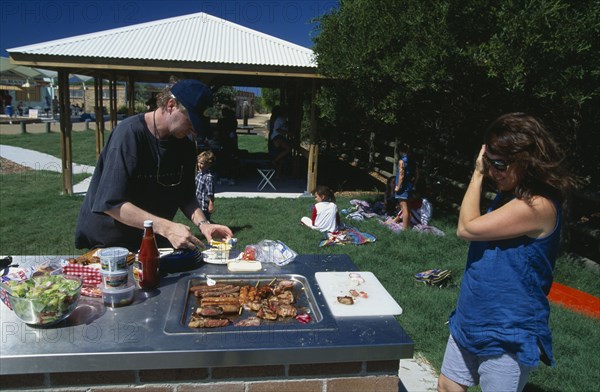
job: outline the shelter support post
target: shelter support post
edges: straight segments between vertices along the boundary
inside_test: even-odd
[[[307,187],[306,194],[309,195],[315,190],[317,182],[318,153],[318,145],[314,144],[310,144],[309,147],[308,170],[307,175]]]
[[[303,102],[302,98],[301,87],[299,81],[287,82],[285,92],[286,90],[288,113],[288,138],[291,142],[293,159],[292,164],[292,175],[295,177],[301,173],[301,169],[300,162],[297,158],[300,154],[301,130],[301,126],[303,114],[303,110],[302,106]]]
[[[129,73],[127,80],[127,90],[128,112],[128,116],[132,116],[135,112],[135,80],[133,75]]]
[[[115,129],[117,124],[117,84],[116,75],[114,75],[112,80],[109,81],[110,93],[109,107],[110,109],[110,121],[111,131]]]
[[[307,177],[307,188],[306,193],[310,194],[316,189],[318,169],[318,146],[317,142],[318,138],[317,131],[316,95],[317,89],[317,85],[315,79],[312,82],[310,112],[310,132],[309,151]]]
[[[72,126],[70,114],[70,105],[69,70],[62,70],[58,72],[59,92],[60,134],[61,157],[62,163],[62,194],[73,195],[72,160]]]
[[[101,77],[95,77],[94,90],[95,88],[95,103],[96,127],[96,158],[98,158],[104,144],[104,132],[105,128],[104,119],[103,91],[103,81]]]

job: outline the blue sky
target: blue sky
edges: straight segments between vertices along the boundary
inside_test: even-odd
[[[324,13],[337,6],[337,0],[260,0],[163,0],[159,1],[103,0],[3,0],[0,5],[0,56],[8,57],[6,49],[115,28],[156,20],[199,12],[204,12],[291,42],[309,48],[313,45],[311,38],[314,34],[315,23],[310,23],[311,19]]]

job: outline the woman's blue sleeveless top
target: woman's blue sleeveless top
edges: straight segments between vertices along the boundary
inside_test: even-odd
[[[490,356],[506,353],[515,354],[519,363],[529,366],[537,366],[541,356],[545,363],[554,365],[549,324],[549,305],[547,297],[553,281],[553,270],[560,242],[561,213],[560,205],[555,202],[557,213],[557,223],[551,234],[543,238],[535,239],[526,236],[496,241],[473,241],[470,245],[467,263],[462,280],[457,307],[450,317],[450,330],[453,337],[459,344],[470,352],[480,356]]]

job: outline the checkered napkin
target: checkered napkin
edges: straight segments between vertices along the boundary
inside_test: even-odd
[[[72,264],[71,263],[63,265],[63,273],[66,275],[81,277],[83,282],[81,294],[85,296],[96,297],[100,297],[101,295],[100,291],[98,290],[99,286],[102,282],[102,276],[99,268],[92,267],[88,265]]]

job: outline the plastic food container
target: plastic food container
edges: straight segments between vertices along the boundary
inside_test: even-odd
[[[97,252],[97,256],[100,258],[101,268],[104,271],[108,271],[113,272],[127,269],[127,257],[129,253],[128,249],[120,247],[103,248]]]
[[[129,271],[126,269],[124,270],[114,271],[114,272],[102,270],[101,272],[102,276],[102,282],[105,287],[112,288],[122,288],[126,286],[128,282]]]
[[[105,306],[114,307],[119,307],[126,306],[132,303],[134,299],[135,290],[135,286],[131,281],[123,287],[119,288],[115,288],[109,287],[103,284],[101,286],[102,296]]]

